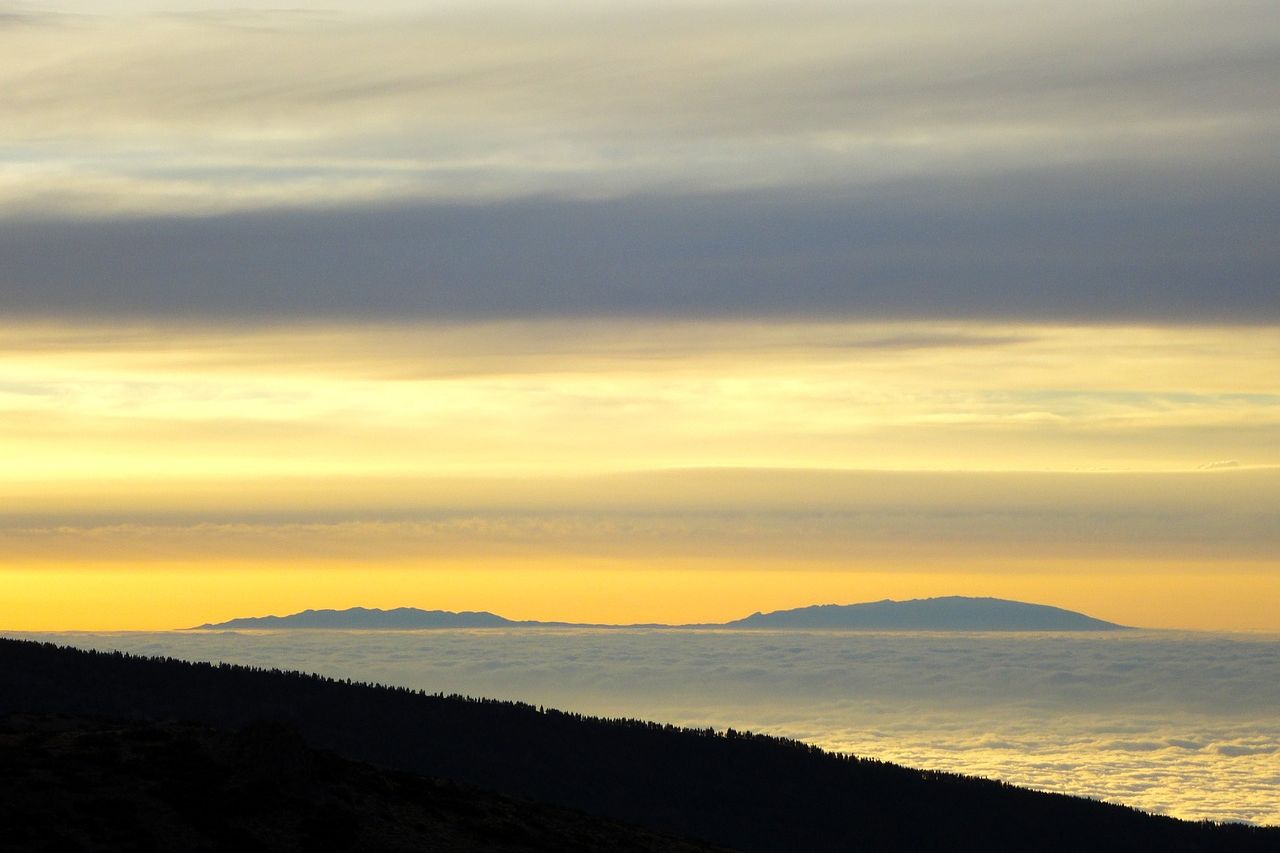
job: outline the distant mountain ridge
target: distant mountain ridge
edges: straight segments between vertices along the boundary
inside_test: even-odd
[[[200,629],[221,628],[391,629],[506,627],[518,624],[486,611],[471,611],[457,612],[438,610],[424,610],[407,607],[384,610],[375,608],[354,607],[344,610],[325,609],[317,610],[310,609],[286,616],[269,616],[240,618],[221,623],[200,625]]]
[[[1098,631],[1125,630],[1124,626],[1053,606],[998,599],[951,596],[903,601],[888,600],[845,605],[827,604],[755,614],[731,622],[678,625],[649,624],[637,625],[606,625],[589,623],[514,621],[487,611],[454,612],[403,607],[390,610],[356,607],[343,610],[308,610],[286,616],[247,617],[197,626],[194,630],[283,629],[374,630],[412,630],[442,628],[537,628],[541,627],[622,628],[846,630],[977,631]]]
[[[726,628],[779,628],[820,630],[825,629],[973,631],[1080,631],[1123,630],[1123,626],[1057,607],[992,598],[975,598],[952,596],[902,601],[886,600],[848,605],[820,605],[768,613],[759,613],[727,623]]]

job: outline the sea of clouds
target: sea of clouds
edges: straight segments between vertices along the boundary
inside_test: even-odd
[[[691,725],[747,729],[802,739],[832,749],[908,764],[1002,779],[1012,783],[1105,799],[1179,817],[1280,824],[1280,636],[1131,631],[1114,634],[943,634],[543,629],[393,632],[193,632],[21,635],[84,647],[293,669],[442,692],[515,699],[587,713],[647,718]]]

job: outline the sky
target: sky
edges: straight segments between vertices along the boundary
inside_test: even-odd
[[[297,7],[102,0],[0,4],[0,628],[19,630],[159,629],[310,607],[391,606],[493,610],[511,618],[599,621],[711,621],[804,604],[971,593],[1038,601],[1146,627],[1280,632],[1280,129],[1280,24],[1272,2],[698,2],[319,2]]]

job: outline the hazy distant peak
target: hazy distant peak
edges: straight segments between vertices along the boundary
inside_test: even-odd
[[[306,610],[287,616],[248,617],[201,625],[197,629],[263,629],[406,630],[440,628],[547,627],[746,628],[787,628],[811,630],[1063,631],[1068,630],[1113,630],[1125,627],[1061,608],[986,597],[951,596],[900,601],[888,599],[851,605],[823,604],[766,613],[758,612],[731,622],[676,626],[649,624],[641,626],[615,626],[594,624],[510,620],[487,611],[467,611],[459,612],[402,607],[388,610],[358,607],[341,610]]]
[[[471,611],[457,612],[403,607],[386,610],[375,608],[354,607],[343,610],[323,609],[318,610],[310,609],[284,616],[243,617],[224,622],[200,624],[199,629],[270,629],[274,628],[343,629],[396,629],[497,627],[517,624],[495,614],[485,611]]]
[[[729,623],[726,627],[759,628],[905,630],[1032,631],[1093,630],[1117,630],[1123,626],[1057,607],[986,597],[947,596],[943,597],[896,601],[891,599],[848,605],[826,604],[752,615]]]

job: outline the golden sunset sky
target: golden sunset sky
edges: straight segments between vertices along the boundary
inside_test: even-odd
[[[1142,627],[1280,631],[1280,93],[1280,32],[1269,4],[1248,2],[1107,4],[658,2],[310,4],[306,10],[117,1],[0,5],[0,629],[157,629],[308,608],[363,606],[490,610],[511,618],[611,622],[716,621],[805,604],[960,594],[1035,600]]]

